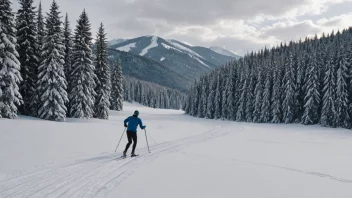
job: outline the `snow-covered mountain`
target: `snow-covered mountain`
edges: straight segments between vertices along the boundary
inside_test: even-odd
[[[221,66],[235,58],[234,56],[223,55],[208,48],[196,46],[191,46],[176,40],[168,40],[155,36],[145,36],[126,40],[120,43],[110,46],[110,48],[130,53],[148,58],[160,63],[174,72],[192,81],[202,75],[212,70],[213,69]]]
[[[209,48],[212,50],[213,50],[213,51],[223,55],[237,58],[241,57],[228,50],[224,48],[217,46],[213,46]]]
[[[114,39],[109,41],[108,42],[108,46],[116,45],[125,41],[127,40],[125,39]]]

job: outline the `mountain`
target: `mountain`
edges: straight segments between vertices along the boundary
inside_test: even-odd
[[[212,50],[213,50],[213,51],[223,55],[233,57],[237,59],[241,57],[228,50],[224,48],[217,46],[213,46],[209,48]]]
[[[208,48],[196,46],[191,46],[176,40],[168,40],[155,36],[144,36],[132,39],[129,39],[111,46],[109,47],[119,51],[126,52],[152,60],[159,63],[164,67],[185,78],[188,80],[192,81],[216,68],[218,68],[236,57],[220,54]]]
[[[169,68],[157,61],[140,56],[125,52],[114,49],[109,48],[109,55],[110,65],[113,65],[114,61],[120,59],[122,67],[123,74],[129,76],[142,80],[155,83],[164,86],[179,90],[183,92],[188,92],[191,85],[195,80],[192,78],[188,78],[177,73],[173,71]]]
[[[125,39],[115,39],[108,41],[108,46],[110,46],[118,44],[123,42],[127,40]]]

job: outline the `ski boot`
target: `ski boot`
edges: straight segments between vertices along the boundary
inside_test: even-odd
[[[131,152],[131,157],[136,157],[140,155],[133,153],[132,154]]]

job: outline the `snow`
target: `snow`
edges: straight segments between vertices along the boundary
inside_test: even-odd
[[[282,198],[328,198],[332,197],[347,198],[352,197],[352,174],[350,170],[352,165],[352,135],[350,130],[322,128],[318,126],[240,123],[227,121],[199,119],[187,116],[181,111],[153,109],[134,104],[124,103],[124,112],[111,112],[110,120],[82,119],[69,119],[65,122],[53,122],[40,120],[29,117],[21,117],[15,120],[0,119],[0,197],[133,197],[156,198],[167,197],[171,198],[188,197],[235,197],[254,198],[261,197]],[[132,114],[135,109],[140,110],[140,115],[146,125],[151,154],[147,151],[144,131],[139,131],[137,151],[141,155],[136,158],[120,159],[121,153],[127,138],[124,136],[116,154],[114,151],[123,131],[123,119]]]
[[[129,44],[128,44],[124,46],[123,46],[115,49],[117,50],[126,52],[130,52],[131,50],[131,48],[135,48],[136,47],[136,43],[131,43]]]
[[[203,57],[197,53],[190,49],[172,40],[169,40],[170,44],[179,49],[183,51],[188,54],[191,58],[193,58],[203,65],[209,68],[210,68],[210,66],[203,62],[201,59],[203,59]],[[166,48],[167,48],[167,45],[163,46]]]
[[[161,57],[160,62],[161,62],[165,60],[165,57]]]
[[[152,36],[151,39],[151,44],[142,50],[142,52],[138,55],[142,56],[146,55],[150,49],[157,47],[158,45],[157,40],[158,42],[158,37],[156,36]]]
[[[188,53],[193,56],[200,57],[198,58],[203,58],[202,56],[190,49],[172,40],[169,40],[170,44],[179,49]]]
[[[194,57],[196,60],[205,66],[209,68],[210,68],[210,66],[203,62],[203,61],[196,57]]]
[[[234,57],[236,58],[237,56],[235,54],[228,50],[224,48],[216,46],[211,46],[213,47],[208,48],[215,52],[219,54],[227,56]]]
[[[169,50],[171,49],[174,50],[178,51],[182,53],[184,53],[182,51],[174,47],[171,47],[171,46],[164,43],[161,43],[163,47]]]
[[[109,47],[110,46],[119,44],[124,42],[128,40],[126,39],[114,39],[108,42]]]

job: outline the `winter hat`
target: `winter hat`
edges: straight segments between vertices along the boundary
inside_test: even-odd
[[[139,112],[140,111],[136,110],[133,115],[136,116],[140,115],[139,114]]]

